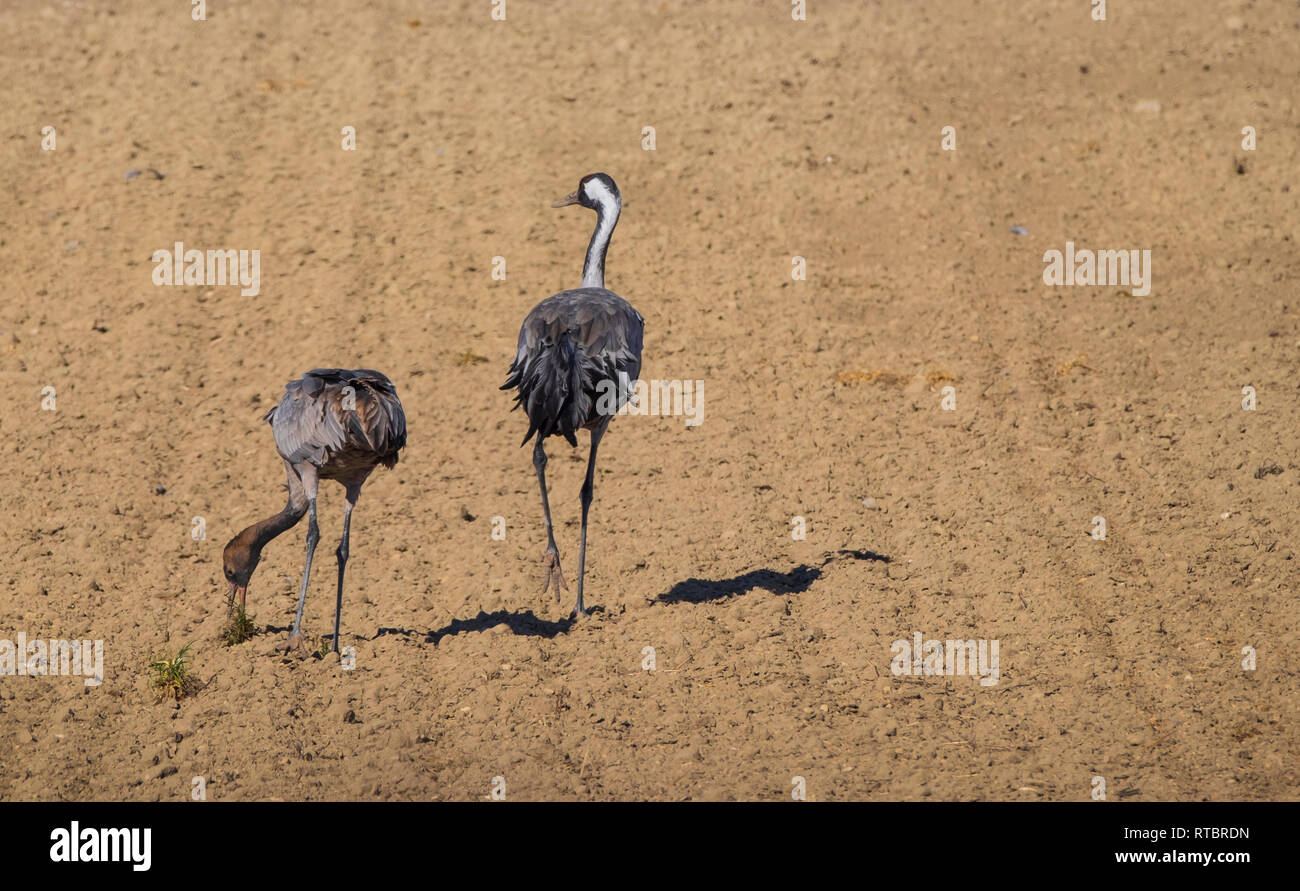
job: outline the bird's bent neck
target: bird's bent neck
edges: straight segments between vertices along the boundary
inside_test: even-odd
[[[245,529],[233,540],[232,544],[238,542],[245,555],[244,559],[250,561],[255,565],[260,558],[262,549],[272,540],[295,525],[301,517],[303,513],[294,511],[287,505],[284,510],[260,521]]]
[[[620,213],[620,204],[617,199],[611,198],[596,204],[597,222],[586,255],[583,271],[582,287],[604,288],[604,270],[606,253]]]

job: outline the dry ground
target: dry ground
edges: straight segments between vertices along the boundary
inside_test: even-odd
[[[808,799],[1087,799],[1100,775],[1112,800],[1297,798],[1297,412],[1300,8],[1285,2],[1112,2],[1107,23],[1091,22],[1086,2],[818,2],[796,23],[786,2],[510,2],[505,23],[483,2],[210,2],[205,23],[174,1],[13,2],[0,11],[4,214],[0,217],[3,552],[3,636],[103,639],[106,683],[91,690],[75,678],[0,678],[0,798],[184,799],[200,774],[212,799],[478,799],[503,775],[512,799],[789,799],[792,776],[806,777]],[[588,576],[595,617],[570,628],[568,607],[540,594],[544,535],[522,418],[499,390],[523,314],[543,296],[576,284],[592,216],[548,205],[593,169],[617,178],[626,204],[610,255],[609,282],[646,316],[645,378],[704,380],[704,423],[690,429],[677,417],[620,417],[601,449]],[[355,515],[343,634],[358,663],[276,657],[294,608],[304,528],[272,545],[248,593],[262,636],[225,648],[220,549],[232,533],[282,506],[282,468],[261,418],[289,378],[317,365],[376,367],[394,378],[410,419],[410,443],[397,470],[374,475]],[[914,634],[999,640],[1001,679],[893,677],[890,642]],[[1042,254],[1066,244],[1153,251],[1153,290],[1044,286]],[[180,240],[190,247],[261,250],[261,294],[225,287],[154,287],[151,254]],[[552,439],[550,473],[561,554],[573,577],[584,452]],[[330,629],[341,489],[322,489],[322,545],[305,618],[313,633]],[[153,702],[147,662],[192,640],[203,691],[177,708]],[[358,151],[340,150],[342,126],[357,127]],[[1258,389],[1258,410],[1241,410],[1244,385]],[[807,258],[808,280],[791,280],[793,256]],[[507,280],[491,279],[493,256],[507,257]],[[1245,125],[1257,128],[1258,150],[1241,150]],[[1241,669],[1244,646],[1258,648],[1258,669]],[[939,148],[946,125],[956,127],[957,151]],[[42,387],[55,387],[57,411],[42,411]],[[942,387],[955,387],[956,411],[941,409]]]

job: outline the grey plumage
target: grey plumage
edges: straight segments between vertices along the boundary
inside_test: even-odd
[[[520,331],[516,356],[503,389],[517,388],[514,408],[523,407],[531,423],[522,445],[536,433],[542,438],[558,434],[576,447],[576,431],[608,419],[597,413],[599,384],[613,385],[618,396],[615,410],[627,400],[629,385],[637,379],[640,370],[644,319],[626,300],[603,288],[580,288],[561,292],[539,303],[526,317]]]
[[[586,477],[581,492],[582,510],[577,601],[573,615],[586,615],[583,597],[588,514],[594,491],[594,472],[598,446],[614,414],[627,400],[640,372],[644,319],[627,301],[604,287],[604,266],[609,244],[621,211],[621,196],[615,182],[602,172],[583,177],[576,191],[555,203],[556,207],[578,204],[596,211],[597,221],[585,256],[582,287],[557,293],[538,304],[527,315],[520,330],[515,356],[502,389],[517,389],[514,408],[522,407],[530,420],[522,445],[536,434],[533,458],[542,498],[548,542],[546,554],[547,578],[543,593],[554,584],[557,602],[562,588],[566,589],[553,533],[545,475],[547,459],[543,445],[546,437],[559,435],[576,447],[576,431],[585,428],[592,432]]]
[[[287,385],[280,403],[264,417],[270,423],[279,453],[292,465],[308,462],[318,467],[320,478],[346,481],[362,470],[380,464],[391,469],[398,462],[398,452],[406,442],[406,419],[393,384],[384,374],[372,370],[315,369]]]

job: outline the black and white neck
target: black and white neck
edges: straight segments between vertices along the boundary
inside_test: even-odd
[[[586,179],[580,186],[583,196],[582,204],[596,211],[597,221],[587,251],[583,268],[582,287],[604,288],[604,275],[606,254],[621,211],[621,198],[612,180],[603,175],[595,175]]]

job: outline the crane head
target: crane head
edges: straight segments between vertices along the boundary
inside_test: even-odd
[[[613,179],[604,173],[591,173],[580,180],[578,189],[566,196],[553,202],[552,206],[557,208],[577,204],[595,210],[608,210],[621,204],[621,195]]]
[[[235,595],[239,595],[241,608],[245,606],[246,590],[253,573],[260,559],[260,548],[256,547],[255,542],[245,541],[245,537],[242,533],[234,538],[226,545],[223,555],[223,572],[229,587],[228,606],[233,607]]]

